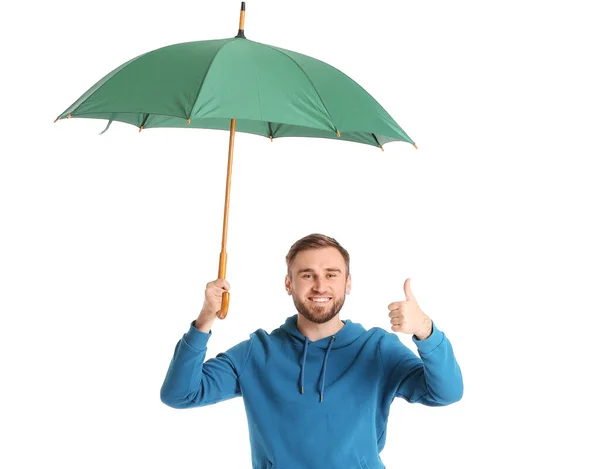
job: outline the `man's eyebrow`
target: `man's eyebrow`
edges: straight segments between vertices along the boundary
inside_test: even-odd
[[[302,269],[297,272],[298,274],[307,272],[311,272],[314,273],[315,271],[314,269],[310,268],[304,268],[306,269]],[[337,272],[341,273],[341,270],[337,268],[326,268],[325,270],[329,272]]]

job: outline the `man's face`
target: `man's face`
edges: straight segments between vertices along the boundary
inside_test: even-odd
[[[311,322],[321,324],[330,320],[338,314],[344,303],[346,294],[350,294],[351,278],[347,275],[345,262],[340,252],[334,247],[317,248],[299,252],[290,265],[290,277],[286,276],[285,282],[286,290],[290,294],[299,313]]]

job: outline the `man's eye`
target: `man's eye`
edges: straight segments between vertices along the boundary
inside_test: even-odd
[[[331,277],[335,277],[337,275],[333,274],[327,274]]]

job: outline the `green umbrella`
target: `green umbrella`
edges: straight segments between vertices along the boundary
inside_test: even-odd
[[[284,137],[311,137],[340,139],[380,147],[391,141],[414,142],[373,97],[354,81],[335,68],[319,60],[288,50],[248,40],[244,34],[245,2],[242,2],[238,35],[232,38],[175,44],[145,53],[121,65],[95,84],[56,118],[92,118],[108,120],[107,129],[114,120],[138,126],[140,130],[161,127],[178,127],[229,130],[230,134],[223,229],[218,278],[225,279],[227,229],[234,137],[236,131],[259,135],[273,139]],[[227,314],[230,295],[226,291],[219,316],[223,320]]]

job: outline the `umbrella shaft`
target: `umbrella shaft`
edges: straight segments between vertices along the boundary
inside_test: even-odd
[[[234,140],[236,124],[236,120],[232,118],[230,126],[229,151],[226,184],[226,188],[223,223],[222,243],[220,260],[219,265],[219,278],[225,278],[226,272],[226,263],[227,259],[226,248],[227,240],[228,220],[229,210],[230,192],[232,168],[233,160]]]

